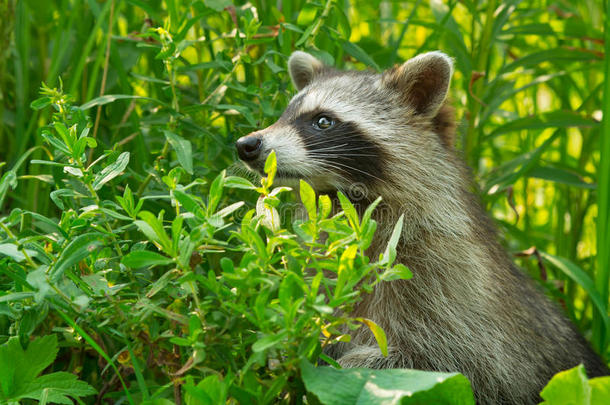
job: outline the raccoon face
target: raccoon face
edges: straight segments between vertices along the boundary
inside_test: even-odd
[[[451,59],[438,51],[423,54],[381,74],[368,72],[340,71],[325,66],[318,60],[307,53],[295,51],[288,61],[290,75],[298,91],[278,121],[269,127],[240,138],[236,144],[239,157],[252,169],[260,173],[271,150],[275,150],[277,158],[277,179],[290,185],[303,178],[319,191],[342,189],[355,182],[367,185],[387,181],[386,171],[393,170],[391,162],[419,151],[412,150],[401,157],[401,151],[418,146],[418,126],[429,129],[446,98],[452,70]]]

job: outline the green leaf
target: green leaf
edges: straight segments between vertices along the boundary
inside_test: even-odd
[[[25,392],[19,395],[20,398],[40,399],[43,394],[48,395],[48,401],[53,403],[70,404],[74,402],[68,398],[77,398],[95,394],[97,391],[84,381],[79,381],[76,375],[66,372],[56,372],[38,377],[25,388]]]
[[[329,196],[327,195],[320,195],[318,198],[318,203],[319,219],[325,219],[328,217],[332,210],[332,202]]]
[[[32,382],[39,373],[52,363],[57,354],[57,337],[54,335],[48,335],[30,342],[28,348],[24,351],[21,346],[17,337],[10,338],[8,342],[0,346],[0,388],[5,398],[18,398],[30,382]]]
[[[354,405],[358,404],[377,405],[422,404],[453,405],[475,405],[474,398],[468,379],[461,374],[399,369],[376,370],[359,368],[345,369],[336,369],[329,367],[314,367],[307,360],[303,360],[300,365],[303,380],[308,391],[316,395],[323,405]]]
[[[177,189],[172,191],[172,193],[175,198],[180,204],[185,211],[194,214],[197,218],[202,219],[206,219],[206,214],[202,207],[202,204],[199,198],[196,198],[180,190]]]
[[[294,47],[299,47],[305,43],[310,37],[313,30],[315,26],[315,24],[311,24],[307,26],[307,27],[300,37],[295,43]]]
[[[262,195],[257,199],[256,210],[257,215],[261,218],[261,223],[265,226],[273,231],[279,231],[281,224],[281,219],[277,210],[273,205],[267,203],[268,200],[269,199]]]
[[[173,263],[172,259],[151,251],[133,251],[125,255],[120,262],[126,266],[134,268],[149,267],[160,265],[164,265],[168,264]]]
[[[267,187],[270,187],[273,183],[274,179],[277,169],[277,162],[276,153],[273,149],[268,156],[265,163],[264,167],[264,171],[267,175]]]
[[[404,265],[399,263],[391,268],[387,269],[381,274],[380,279],[384,281],[389,281],[396,280],[400,279],[405,280],[411,279],[413,276],[412,272]]]
[[[301,201],[305,207],[308,214],[309,220],[315,220],[317,216],[316,207],[316,198],[315,193],[312,187],[308,183],[303,180],[300,180],[300,185],[299,190]]]
[[[240,208],[245,205],[245,201],[240,201],[235,203],[234,203],[220,210],[213,215],[215,217],[223,218],[231,214],[236,211]]]
[[[537,166],[528,172],[528,176],[531,177],[547,180],[579,188],[590,189],[596,189],[596,184],[585,182],[577,173],[563,169],[546,166]]]
[[[543,251],[539,251],[542,258],[552,264],[584,289],[590,297],[594,307],[600,315],[606,332],[610,332],[610,319],[607,314],[607,305],[597,290],[594,282],[586,272],[568,259],[561,257],[552,255]]]
[[[51,279],[56,280],[63,274],[65,270],[91,255],[91,253],[103,244],[101,235],[96,233],[90,233],[86,234],[80,235],[71,241],[62,251],[57,261],[53,267],[51,273]]]
[[[164,133],[166,138],[176,153],[178,161],[181,165],[189,174],[193,174],[193,168],[192,147],[190,141],[189,141],[170,131],[164,129]]]
[[[232,0],[204,0],[204,4],[208,7],[214,10],[219,12],[225,10],[223,9],[230,5],[232,4]]]
[[[35,293],[33,292],[21,292],[17,293],[11,293],[4,295],[0,295],[0,303],[4,302],[8,302],[19,301],[25,299],[34,297]]]
[[[370,329],[374,336],[384,357],[387,357],[388,355],[387,339],[384,330],[372,320],[364,318],[355,318],[359,321],[363,323]]]
[[[552,405],[594,405],[591,401],[591,388],[589,385],[584,367],[582,364],[569,370],[563,371],[555,375],[549,382],[542,391],[540,395],[545,401],[541,404]],[[600,404],[608,402],[600,402]]]
[[[354,43],[347,41],[341,41],[341,46],[345,52],[353,57],[359,61],[362,62],[370,67],[374,68],[376,71],[380,71],[379,67],[373,59],[360,47]]]
[[[383,259],[381,263],[382,264],[392,265],[395,259],[396,255],[396,248],[403,230],[404,214],[402,214],[395,225],[387,246],[385,251],[383,255]]]
[[[52,201],[62,210],[66,209],[65,208],[63,201],[62,202],[61,197],[74,197],[77,195],[74,190],[70,189],[59,189],[52,191],[49,196]]]
[[[534,116],[526,117],[513,120],[497,128],[487,136],[492,137],[505,133],[526,130],[553,128],[584,127],[594,127],[600,124],[593,119],[575,112],[567,111],[552,111],[545,113],[541,113]]]
[[[105,95],[95,98],[80,106],[80,109],[85,110],[97,106],[99,106],[114,102],[114,101],[124,99],[134,99],[147,100],[164,106],[169,107],[169,105],[157,99],[148,97],[132,95],[117,94],[115,95]]]
[[[57,355],[58,351],[57,335],[49,335],[37,338],[30,342],[26,350],[22,349],[18,338],[14,337],[0,347],[0,397],[10,402],[25,398],[39,400],[46,396],[47,400],[55,403],[72,404],[68,397],[76,398],[93,394],[97,391],[83,381],[78,381],[76,376],[70,373],[61,372],[44,375],[40,377],[35,377],[51,364]]]
[[[502,35],[541,35],[545,36],[550,35],[557,35],[553,29],[549,24],[545,23],[532,23],[528,24],[513,26],[508,28],[502,31]]]
[[[600,404],[610,404],[610,377],[606,376],[604,377],[600,377],[594,378],[589,380],[589,385],[591,388],[591,405]]]
[[[40,98],[35,100],[30,103],[30,107],[35,110],[40,110],[50,105],[51,105],[51,99],[48,97],[42,97]]]
[[[138,215],[142,220],[133,221],[136,225],[150,240],[157,242],[166,253],[171,254],[172,252],[172,243],[163,226],[162,220],[159,219],[151,213],[147,211],[141,211]]]
[[[21,262],[25,260],[25,255],[19,250],[15,244],[8,243],[0,244],[0,256],[7,256],[11,258],[17,262]],[[34,257],[38,255],[38,252],[28,249],[24,249],[27,254],[31,257]]]
[[[344,294],[343,290],[353,272],[353,263],[358,251],[358,245],[352,244],[345,249],[341,255],[339,262],[339,265],[334,297],[338,298]]]
[[[350,40],[351,32],[351,28],[348,17],[346,15],[343,7],[335,3],[333,8],[334,14],[337,18],[338,22],[337,26],[338,30],[341,35],[342,39]]]
[[[558,136],[560,131],[555,131],[555,133],[547,138],[539,147],[523,154],[504,164],[495,171],[499,173],[494,173],[494,177],[487,181],[484,188],[486,193],[492,194],[500,192],[513,183],[522,176],[526,175],[533,169],[540,158],[543,152],[547,150]]]
[[[500,71],[501,75],[508,72],[514,72],[521,67],[527,68],[532,67],[536,67],[546,62],[552,62],[564,68],[570,62],[590,63],[593,61],[597,61],[600,59],[593,53],[585,50],[561,48],[557,48],[553,49],[549,49],[537,52],[529,53],[525,56],[511,63],[504,66]]]
[[[366,226],[370,219],[375,208],[379,205],[382,200],[382,196],[379,196],[375,201],[368,206],[363,215],[361,223],[362,227]]]
[[[351,227],[357,232],[359,232],[360,228],[358,216],[356,209],[346,196],[342,192],[338,191],[337,194],[340,204],[349,222]]]
[[[226,377],[222,380],[220,378],[217,374],[212,374],[203,379],[195,386],[192,381],[192,377],[188,375],[186,383],[184,386],[186,404],[191,405],[208,405],[225,404],[227,400],[228,389],[231,384],[230,378]]]
[[[244,178],[235,176],[229,176],[225,178],[224,182],[224,186],[230,188],[256,190],[256,186],[254,186],[251,182]]]
[[[168,285],[173,279],[179,275],[178,270],[174,269],[166,272],[159,278],[153,283],[151,287],[146,294],[146,298],[151,298]]]
[[[49,144],[53,146],[66,155],[71,155],[71,152],[69,148],[59,139],[55,137],[43,132],[42,136]],[[42,163],[42,161],[41,161],[34,160],[31,162]],[[56,165],[60,165],[63,166],[63,164],[55,162]]]
[[[222,195],[223,189],[224,187],[225,171],[222,171],[214,180],[210,186],[208,201],[208,205],[207,209],[208,215],[212,215],[215,212]]]
[[[296,20],[296,23],[301,26],[307,26],[311,25],[314,21],[317,15],[319,8],[319,6],[313,3],[304,4],[299,13]]]
[[[94,180],[92,184],[94,190],[98,190],[106,183],[121,174],[125,169],[129,162],[130,156],[130,152],[122,152],[116,160],[116,161],[104,168],[101,172],[96,175]]]
[[[17,176],[15,170],[8,170],[0,179],[0,207],[2,207],[3,202],[7,192],[8,192],[9,187],[14,190],[17,186]]]
[[[287,336],[287,332],[277,334],[273,335],[268,335],[256,341],[252,346],[252,350],[255,352],[261,352],[272,347],[276,345],[283,340]]]
[[[54,127],[66,145],[70,148],[71,148],[75,139],[70,135],[70,131],[68,129],[63,123],[59,122],[55,122]]]

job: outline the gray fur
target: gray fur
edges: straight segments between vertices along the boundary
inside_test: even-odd
[[[387,335],[390,355],[382,356],[371,333],[363,327],[355,332],[351,343],[333,347],[331,354],[345,367],[404,368],[461,372],[470,378],[479,404],[530,404],[539,402],[538,393],[553,374],[584,362],[590,377],[605,374],[609,371],[556,306],[547,299],[529,279],[516,269],[505,251],[497,241],[494,226],[472,193],[470,175],[450,144],[454,127],[445,102],[452,70],[451,59],[439,52],[424,54],[380,75],[368,72],[341,72],[327,68],[314,58],[300,52],[290,57],[290,73],[300,91],[281,119],[274,125],[255,134],[262,137],[265,151],[276,150],[279,168],[292,173],[285,181],[292,182],[298,177],[307,180],[320,192],[341,190],[349,195],[354,186],[346,176],[347,168],[328,165],[323,156],[309,154],[292,125],[298,115],[316,109],[331,112],[344,122],[355,122],[370,142],[380,148],[385,169],[381,173],[369,173],[372,180],[362,187],[360,209],[380,195],[384,200],[374,215],[378,225],[376,238],[368,253],[375,258],[383,251],[396,220],[403,213],[405,218],[397,259],[413,271],[414,279],[379,284],[371,294],[366,294],[352,315],[370,318],[383,327]],[[345,146],[326,153],[353,153],[355,158],[366,150],[349,152],[349,135]]]

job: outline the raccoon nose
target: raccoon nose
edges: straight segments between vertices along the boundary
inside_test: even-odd
[[[240,159],[246,161],[250,161],[254,160],[259,156],[261,149],[262,144],[262,140],[257,136],[246,136],[237,140],[236,144],[236,148]]]

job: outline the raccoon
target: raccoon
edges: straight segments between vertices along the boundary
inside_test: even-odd
[[[382,355],[371,333],[363,328],[356,331],[350,343],[333,347],[331,354],[343,367],[400,368],[460,372],[470,378],[478,404],[531,404],[540,402],[539,393],[553,374],[584,362],[589,377],[608,374],[608,369],[557,307],[544,296],[529,278],[513,265],[507,253],[498,242],[493,224],[472,192],[472,178],[453,146],[455,134],[453,111],[446,101],[453,69],[452,59],[439,51],[422,54],[380,74],[363,71],[340,71],[327,66],[311,55],[297,50],[288,60],[290,77],[298,91],[278,121],[269,127],[240,138],[236,144],[238,155],[250,168],[261,173],[266,158],[272,149],[277,153],[277,178],[288,183],[305,179],[320,193],[336,194],[337,189],[349,195],[357,184],[357,207],[361,211],[379,195],[384,200],[373,216],[378,223],[376,238],[368,253],[375,258],[383,251],[398,217],[404,214],[404,225],[396,259],[410,268],[415,276],[410,280],[398,280],[377,285],[373,292],[365,295],[352,314],[372,319],[386,331],[389,353],[386,358]]]

